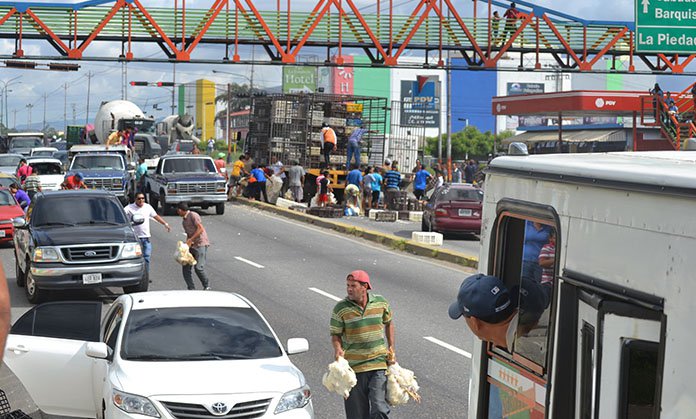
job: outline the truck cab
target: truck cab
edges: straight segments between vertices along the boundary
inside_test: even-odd
[[[205,209],[214,206],[218,215],[224,214],[226,198],[226,179],[218,173],[212,158],[202,155],[167,155],[160,158],[154,173],[146,174],[145,187],[151,205],[156,209],[161,205],[166,215],[173,214],[177,204],[184,202],[190,206]]]
[[[9,153],[21,154],[28,157],[31,153],[31,150],[36,147],[40,147],[44,146],[43,133],[38,132],[36,133],[8,133],[9,149]]]
[[[131,172],[135,167],[133,163],[128,163],[126,159],[126,153],[122,153],[115,149],[118,147],[110,147],[108,152],[106,149],[99,151],[87,151],[88,147],[97,147],[106,148],[103,146],[75,146],[70,150],[73,155],[67,174],[69,176],[79,172],[83,175],[85,184],[91,189],[101,189],[110,191],[114,193],[124,205],[128,203],[129,199],[135,192],[133,177]],[[86,149],[84,152],[81,149],[75,150],[76,147],[82,147]]]

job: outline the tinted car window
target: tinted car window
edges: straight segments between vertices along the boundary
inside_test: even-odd
[[[21,158],[20,156],[8,155],[0,155],[0,166],[16,166],[18,165]]]
[[[183,307],[140,310],[131,311],[124,333],[121,354],[122,358],[132,360],[161,360],[165,361],[184,360],[238,359],[261,359],[281,356],[282,351],[271,331],[254,309],[247,308],[209,307]]]
[[[36,170],[42,175],[54,175],[62,173],[62,168],[60,164],[54,163],[30,163],[31,167]]]
[[[11,193],[7,190],[0,190],[0,206],[16,205],[16,201],[15,200]]]
[[[216,171],[214,164],[211,160],[202,158],[193,158],[189,159],[179,158],[174,159],[167,159],[164,164],[163,173],[215,173]]]
[[[32,220],[33,226],[38,227],[47,225],[58,224],[78,225],[81,224],[108,224],[121,225],[126,224],[126,219],[122,207],[113,199],[102,197],[81,197],[77,199],[74,197],[62,197],[55,196],[51,197],[46,197],[40,201],[41,205],[36,205],[32,213]]]
[[[89,169],[112,170],[124,170],[123,159],[118,155],[111,155],[107,156],[101,155],[81,155],[75,156],[75,157],[71,167],[72,170],[81,169]]]
[[[11,333],[17,335],[25,335],[91,341],[99,341],[99,323],[101,316],[101,303],[87,302],[58,302],[56,303],[46,303],[26,313],[12,326]]]
[[[437,201],[461,201],[465,200],[474,201],[483,201],[483,191],[478,189],[468,188],[449,187],[445,187],[437,192]]]
[[[31,154],[34,158],[34,156],[43,157],[52,157],[54,152],[50,150],[42,150],[40,151],[36,151]]]
[[[12,139],[11,144],[11,148],[28,148],[39,147],[43,145],[43,140],[36,138],[29,137],[27,138],[18,138]]]

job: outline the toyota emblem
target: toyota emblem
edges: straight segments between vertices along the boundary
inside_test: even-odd
[[[94,257],[98,254],[94,251],[86,251],[85,253],[84,251],[84,256],[87,257]]]
[[[226,403],[222,402],[218,402],[213,404],[212,405],[211,407],[214,414],[221,415],[226,413],[228,409]]]

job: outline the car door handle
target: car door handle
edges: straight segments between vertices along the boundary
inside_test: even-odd
[[[13,352],[16,354],[25,353],[29,352],[29,349],[26,348],[22,345],[17,345],[19,346],[7,347],[6,350],[9,351]]]

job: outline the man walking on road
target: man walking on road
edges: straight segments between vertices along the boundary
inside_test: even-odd
[[[295,202],[301,202],[303,198],[303,187],[306,173],[303,167],[299,163],[299,161],[295,160],[292,165],[287,171],[289,187]]]
[[[188,290],[194,290],[195,288],[192,276],[192,267],[202,284],[204,290],[210,290],[209,281],[204,270],[206,262],[206,258],[207,250],[210,244],[207,235],[206,231],[202,224],[200,215],[191,211],[186,203],[179,203],[177,207],[177,214],[183,218],[182,225],[187,236],[187,244],[191,253],[197,262],[193,267],[190,265],[182,265],[182,271]]]
[[[159,216],[151,205],[145,202],[145,196],[141,191],[136,194],[135,202],[124,207],[125,212],[131,219],[137,214],[142,216],[145,220],[142,224],[133,226],[136,235],[141,243],[143,255],[146,263],[146,270],[149,274],[150,262],[152,251],[150,228],[150,218],[154,219],[165,227],[168,233],[172,230],[169,225],[161,216]]]
[[[344,357],[356,374],[357,383],[351,390],[349,396],[344,402],[347,419],[364,419],[387,418],[390,410],[386,400],[386,372],[387,366],[395,363],[394,346],[395,333],[390,305],[384,297],[369,292],[371,285],[368,274],[362,270],[355,270],[346,277],[347,297],[335,305],[330,322],[330,332],[335,358]]]

